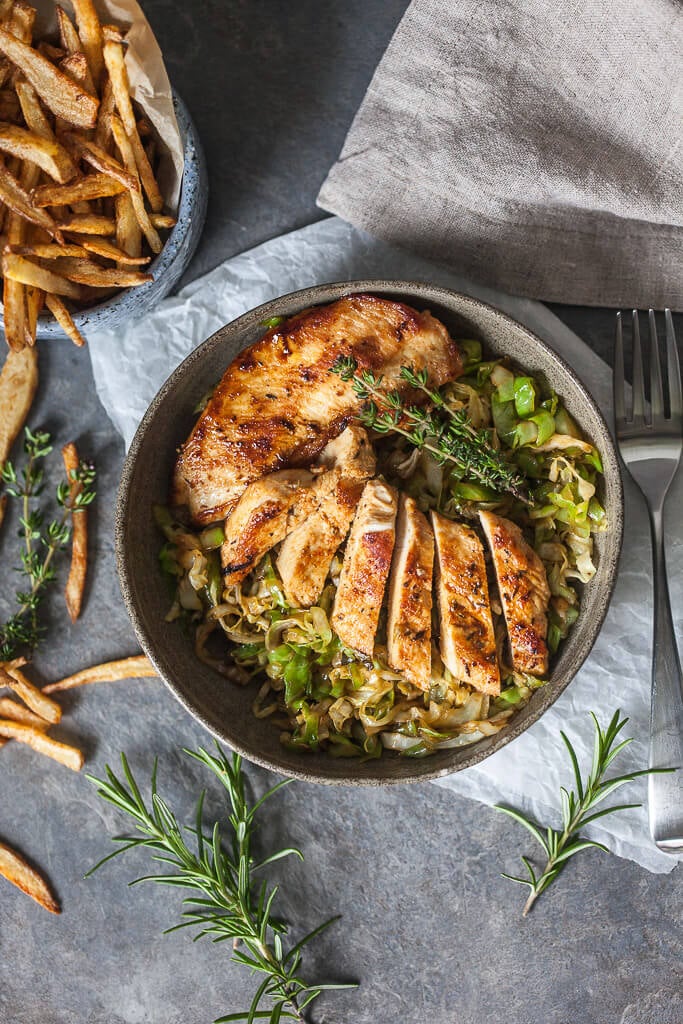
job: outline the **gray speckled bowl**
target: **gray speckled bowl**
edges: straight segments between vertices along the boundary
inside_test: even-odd
[[[172,290],[189,264],[199,241],[206,217],[208,194],[208,181],[204,154],[192,120],[183,101],[174,93],[174,105],[184,151],[184,171],[175,226],[167,237],[162,251],[149,266],[155,280],[139,287],[124,290],[95,306],[75,313],[72,318],[86,338],[89,330],[115,330],[129,320],[139,318],[151,309]],[[44,313],[38,318],[37,339],[64,338],[65,333],[49,313]],[[0,327],[2,322],[0,304]]]
[[[361,785],[424,781],[474,765],[514,739],[540,717],[571,681],[591,649],[603,622],[615,580],[622,536],[623,498],[618,462],[609,431],[594,401],[566,363],[528,330],[497,309],[464,295],[418,282],[362,281],[311,287],[264,304],[222,328],[199,347],[175,370],[153,401],[138,430],[125,463],[119,493],[116,521],[117,562],[123,595],[140,642],[175,696],[208,730],[250,760],[284,774],[316,782]],[[554,662],[549,681],[503,731],[472,746],[440,752],[419,760],[390,756],[363,764],[321,754],[308,756],[291,752],[280,745],[278,731],[266,720],[257,720],[250,711],[256,684],[243,688],[229,683],[195,657],[191,641],[176,624],[164,622],[170,595],[158,564],[159,537],[152,518],[151,503],[165,502],[176,449],[188,434],[196,418],[195,404],[219,379],[236,354],[263,334],[262,321],[277,315],[289,316],[308,306],[330,302],[350,292],[371,292],[396,298],[422,310],[427,308],[457,336],[478,336],[491,354],[505,354],[560,393],[569,411],[602,454],[605,469],[603,498],[612,529],[596,537],[597,574],[584,590],[580,616]]]

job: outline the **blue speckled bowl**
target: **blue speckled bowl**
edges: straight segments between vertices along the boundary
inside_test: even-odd
[[[189,112],[180,98],[174,93],[174,104],[181,138],[184,148],[184,170],[177,216],[177,223],[166,240],[162,251],[149,267],[155,280],[139,287],[123,290],[99,304],[73,314],[74,321],[86,338],[89,331],[116,329],[129,320],[140,318],[171,292],[191,260],[197,246],[205,222],[208,196],[208,181],[204,154]],[[64,333],[50,313],[40,315],[37,330],[37,339],[64,338]]]

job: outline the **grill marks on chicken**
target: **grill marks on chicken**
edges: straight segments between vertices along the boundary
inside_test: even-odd
[[[287,601],[295,607],[309,607],[315,604],[322,593],[334,556],[346,537],[361,496],[365,481],[375,473],[376,460],[366,431],[358,426],[349,426],[340,436],[328,444],[321,454],[319,463],[330,468],[312,485],[318,506],[284,539],[276,563]]]
[[[389,588],[387,631],[388,662],[391,668],[404,674],[411,683],[424,690],[429,690],[431,677],[431,628],[434,537],[426,518],[412,498],[400,495],[395,546]]]
[[[479,517],[490,548],[509,636],[513,665],[519,671],[538,676],[544,676],[548,668],[549,654],[546,641],[547,629],[547,614],[550,592],[544,567],[540,558],[523,537],[521,529],[515,523],[489,512],[481,511]]]
[[[466,682],[481,692],[493,695],[500,694],[500,679],[483,547],[474,530],[463,524],[451,521],[432,511],[431,516],[436,542],[436,585],[440,618],[440,650],[443,662],[456,679]]]
[[[329,372],[338,355],[354,356],[360,369],[383,375],[382,388],[410,391],[400,376],[401,365],[412,365],[415,369],[428,368],[430,385],[436,387],[460,375],[463,365],[458,347],[444,326],[427,312],[420,313],[408,306],[375,296],[361,294],[348,296],[325,306],[306,310],[267,332],[264,337],[241,353],[228,368],[178,456],[173,481],[172,504],[188,506],[192,521],[199,526],[223,518],[231,512],[247,485],[262,476],[284,468],[309,466],[331,438],[336,437],[359,410],[360,402],[350,383]]]
[[[399,494],[392,488],[378,479],[372,479],[365,485],[348,540],[331,617],[331,626],[346,646],[370,658],[373,654],[378,622],[395,544],[395,524]]]

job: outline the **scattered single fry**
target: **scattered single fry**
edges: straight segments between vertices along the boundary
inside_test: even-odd
[[[38,358],[36,350],[27,348],[17,352],[9,350],[0,373],[0,467],[7,460],[14,442],[22,429],[33,401],[38,386]]]
[[[79,179],[64,185],[45,185],[34,190],[33,199],[36,207],[41,208],[47,206],[72,206],[77,203],[119,194],[125,191],[125,186],[119,181],[106,174],[100,173],[95,173]],[[44,212],[37,209],[37,213]]]
[[[48,757],[75,771],[80,771],[84,762],[84,756],[78,748],[59,742],[37,728],[6,719],[0,719],[0,736],[6,739],[13,739],[29,746],[36,752]]]
[[[43,102],[57,116],[82,128],[94,128],[96,124],[99,100],[92,96],[35,50],[0,27],[0,50],[24,75],[33,86]]]
[[[71,621],[75,622],[80,614],[87,570],[87,541],[88,535],[87,508],[72,510],[72,557],[70,569],[65,589],[65,600]],[[67,477],[71,481],[70,492],[70,501],[72,505],[82,490],[82,483],[75,479],[75,475],[78,470],[80,460],[75,444],[71,441],[61,449]]]
[[[43,687],[43,693],[52,694],[91,683],[117,681],[118,680],[158,676],[157,672],[147,657],[142,655],[101,664],[81,671],[73,675]]]
[[[11,663],[7,663],[0,668],[0,685],[10,687],[30,709],[50,724],[57,724],[61,719],[61,708],[59,704],[44,694],[42,690],[31,682],[18,667],[11,667]]]
[[[152,280],[152,275],[124,269],[103,267],[89,260],[69,257],[59,258],[50,262],[54,267],[55,273],[73,282],[94,287],[110,287],[123,288],[140,286]],[[57,292],[56,288],[47,289],[61,295],[67,292]],[[3,259],[12,255],[7,253]]]
[[[85,340],[76,325],[71,314],[63,302],[55,295],[47,293],[45,298],[46,304],[64,332],[79,348],[85,345]]]
[[[37,728],[46,729],[49,723],[23,705],[8,697],[2,697],[0,700],[0,718],[16,721],[24,724],[31,725]]]
[[[20,855],[13,849],[4,843],[0,843],[0,874],[51,913],[60,914],[60,908],[45,879]]]
[[[75,284],[65,278],[26,258],[6,251],[2,256],[2,270],[5,280],[9,279],[40,288],[47,292],[76,299],[80,298],[81,291]]]

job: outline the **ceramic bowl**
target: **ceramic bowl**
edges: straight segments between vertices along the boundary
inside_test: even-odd
[[[208,181],[204,154],[193,122],[183,101],[174,93],[174,105],[184,152],[184,171],[175,226],[167,236],[162,251],[148,267],[155,280],[139,287],[123,290],[99,304],[74,313],[72,318],[86,339],[89,332],[115,330],[130,320],[139,318],[150,310],[173,289],[188,265],[196,249],[205,222],[208,196]],[[38,318],[37,339],[64,338],[65,334],[51,315],[44,313]]]
[[[537,720],[569,684],[593,646],[607,610],[616,576],[622,535],[623,497],[617,456],[607,426],[593,399],[566,363],[531,332],[499,310],[465,295],[421,283],[392,281],[362,281],[311,287],[268,302],[217,331],[175,370],[151,404],[135,436],[123,470],[116,517],[117,562],[123,595],[140,643],[175,696],[211,733],[252,761],[283,774],[316,782],[358,785],[415,782],[442,776],[474,765],[512,741]],[[611,525],[609,531],[595,537],[597,574],[584,588],[579,618],[554,660],[548,684],[539,690],[504,730],[469,747],[441,751],[419,760],[390,755],[362,764],[354,760],[290,752],[280,744],[278,730],[266,720],[255,719],[251,709],[257,683],[243,688],[230,683],[195,657],[192,643],[178,625],[163,620],[169,606],[169,591],[157,561],[161,541],[152,517],[152,502],[166,503],[176,448],[186,438],[196,418],[196,402],[214,386],[237,353],[263,335],[263,321],[278,314],[287,317],[311,305],[327,303],[352,292],[369,292],[395,298],[421,310],[428,309],[457,336],[478,337],[492,355],[507,355],[542,382],[556,390],[587,437],[600,450],[604,464],[603,499]]]

